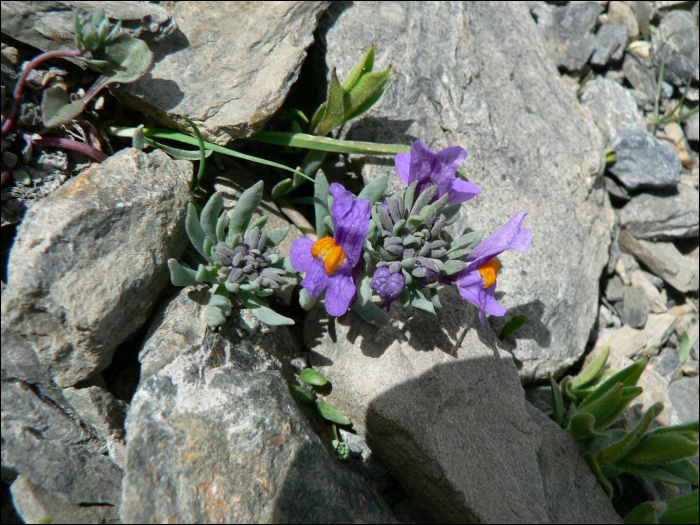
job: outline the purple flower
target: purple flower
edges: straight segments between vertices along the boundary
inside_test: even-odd
[[[479,307],[479,314],[481,322],[485,325],[485,312],[495,316],[504,316],[507,310],[498,303],[494,296],[497,274],[500,264],[493,258],[508,249],[513,249],[519,252],[529,251],[533,231],[522,227],[522,222],[527,214],[519,211],[511,220],[493,234],[478,244],[475,248],[477,253],[469,255],[466,260],[468,266],[458,274],[458,286],[461,296]]]
[[[374,274],[371,283],[371,288],[382,297],[386,300],[381,306],[388,310],[392,302],[396,300],[405,287],[405,279],[401,272],[391,273],[388,267],[379,267]]]
[[[458,167],[463,163],[467,156],[467,152],[459,146],[450,147],[436,153],[427,148],[421,141],[417,141],[412,144],[411,153],[398,153],[395,158],[395,164],[397,172],[400,178],[407,186],[418,180],[418,184],[415,195],[420,195],[428,186],[437,185],[438,190],[433,200],[437,200],[445,194],[449,193],[448,205],[467,201],[480,193],[480,189],[473,183],[456,179],[455,175]]]
[[[307,272],[301,284],[312,296],[317,297],[325,290],[326,294],[325,306],[328,313],[336,317],[345,314],[355,294],[355,285],[353,277],[353,268],[361,258],[363,246],[369,229],[370,211],[370,201],[366,199],[356,198],[340,184],[334,182],[330,187],[330,192],[334,198],[331,213],[335,229],[334,237],[325,237],[315,242],[307,238],[301,238],[294,241],[290,251],[290,260],[293,267],[300,272]]]

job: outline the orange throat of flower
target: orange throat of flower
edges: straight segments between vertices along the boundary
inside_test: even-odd
[[[500,264],[495,259],[491,259],[479,267],[478,270],[484,282],[485,289],[489,288],[496,282],[497,274],[500,268]]]
[[[326,272],[330,276],[342,265],[345,260],[345,254],[341,246],[337,246],[333,238],[329,237],[324,237],[313,244],[311,251],[313,257],[316,259],[320,257],[323,262]]]

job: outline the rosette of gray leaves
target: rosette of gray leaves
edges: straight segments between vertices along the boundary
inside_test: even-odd
[[[400,273],[405,280],[405,287],[397,299],[405,306],[410,305],[427,315],[435,316],[435,307],[441,307],[437,292],[437,286],[456,274],[466,268],[465,258],[474,252],[473,248],[483,239],[483,231],[469,233],[453,241],[446,240],[443,236],[445,226],[454,222],[460,204],[446,205],[449,198],[447,193],[431,203],[438,190],[436,185],[427,187],[420,194],[415,195],[418,182],[414,182],[407,188],[389,197],[381,204],[372,206],[372,221],[365,246],[365,275],[358,283],[358,301],[360,307],[366,306],[371,296],[371,276],[377,268],[387,267],[391,274]]]
[[[196,271],[179,263],[174,258],[168,261],[173,285],[186,286],[206,282],[212,284],[212,292],[205,318],[209,326],[220,326],[232,312],[230,293],[235,294],[242,302],[261,321],[269,325],[293,324],[292,320],[273,311],[263,298],[272,294],[287,273],[296,273],[287,260],[269,252],[286,237],[288,230],[280,227],[267,232],[261,231],[267,220],[266,215],[251,223],[252,216],[262,200],[263,185],[262,181],[243,192],[230,217],[223,211],[223,196],[219,193],[214,194],[203,208],[199,219],[194,205],[190,204],[186,224],[186,230],[194,248],[207,263],[199,265]]]

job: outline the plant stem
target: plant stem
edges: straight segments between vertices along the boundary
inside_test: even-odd
[[[86,53],[87,49],[83,51],[75,50],[57,50],[41,54],[29,62],[22,73],[16,84],[13,96],[13,105],[11,111],[2,124],[1,133],[1,138],[5,136],[13,126],[20,109],[22,96],[26,83],[28,77],[32,70],[33,70],[42,63],[53,58],[66,57],[79,57]]]
[[[4,166],[3,165],[1,174],[0,185],[4,185],[4,184],[8,179],[11,173],[11,169],[8,167]]]
[[[675,122],[681,121],[697,113],[700,107],[696,107],[684,114],[673,118],[669,118],[672,114],[660,119],[656,120],[653,125],[658,125],[667,124]]]
[[[72,150],[86,155],[100,162],[105,161],[109,156],[87,144],[70,139],[50,137],[51,138],[32,138],[32,136],[25,132],[24,138],[33,144],[39,146],[57,147]]]

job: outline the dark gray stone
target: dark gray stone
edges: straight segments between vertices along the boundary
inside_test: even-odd
[[[320,16],[327,4],[319,1],[258,3],[254,2],[185,2],[167,2],[167,8],[179,27],[178,34],[154,47],[157,58],[151,72],[136,82],[122,86],[114,93],[123,101],[168,128],[178,128],[189,134],[192,130],[182,116],[188,116],[196,123],[207,140],[224,146],[233,138],[248,137],[258,132],[272,115],[279,109],[296,79]]]
[[[633,286],[625,288],[622,309],[620,313],[622,323],[630,326],[634,328],[643,328],[647,320],[649,312],[649,299],[642,287]]]
[[[651,360],[649,364],[660,375],[666,379],[671,384],[679,375],[683,366],[678,355],[678,350],[674,348],[667,348],[669,347],[663,349],[660,353]]]
[[[606,189],[610,195],[618,199],[625,201],[631,200],[629,193],[624,187],[618,184],[615,180],[608,176],[605,176],[605,185]]]
[[[627,44],[628,36],[628,29],[625,25],[619,24],[603,24],[599,29],[595,37],[595,43],[596,49],[590,60],[591,64],[597,66],[606,66],[610,60],[618,61],[622,58]]]
[[[635,89],[645,93],[649,101],[655,100],[655,93],[657,80],[656,79],[657,75],[650,60],[646,60],[639,57],[633,53],[626,53],[623,63],[623,71],[628,81]]]
[[[678,195],[665,197],[643,194],[634,198],[619,211],[620,224],[637,239],[652,240],[669,240],[677,238],[697,237],[700,229],[700,219],[699,198],[698,191],[690,185],[684,184],[678,184]]]
[[[126,470],[120,515],[125,522],[227,523],[231,522],[280,523],[397,523],[391,512],[362,478],[345,468],[323,445],[291,397],[288,387],[277,371],[244,369],[233,361],[214,367],[208,364],[204,352],[180,356],[146,381],[134,397],[127,420],[127,445]]]
[[[605,291],[605,295],[608,300],[612,303],[618,302],[622,300],[624,296],[625,287],[622,282],[619,276],[615,275],[608,282]]]
[[[482,193],[462,206],[459,217],[448,233],[458,237],[468,228],[493,233],[521,209],[529,214],[523,225],[533,231],[532,247],[528,253],[502,252],[498,286],[499,301],[514,314],[524,314],[531,320],[508,343],[521,366],[520,375],[524,382],[546,379],[548,372],[561,372],[580,357],[598,313],[600,275],[607,261],[614,219],[600,174],[604,161],[599,132],[563,83],[554,67],[540,55],[544,41],[523,4],[489,3],[430,4],[424,3],[361,3],[355,8],[331,7],[325,40],[327,69],[335,68],[343,79],[372,42],[378,49],[377,68],[385,67],[391,58],[399,71],[378,104],[346,129],[345,138],[411,145],[418,138],[434,151],[460,144],[469,154],[464,164],[470,180],[479,186]],[[352,157],[353,169],[360,172],[366,185],[387,169],[391,171],[389,194],[403,186],[394,171],[392,158]],[[490,318],[497,333],[508,318]]]
[[[98,524],[109,523],[117,523],[119,519],[117,506],[97,505],[81,506],[73,504],[33,483],[30,479],[25,476],[20,475],[11,485],[12,502],[25,523],[40,523],[50,519],[50,523]]]
[[[645,128],[645,121],[638,109],[636,101],[628,89],[613,81],[603,77],[596,77],[585,83],[580,95],[580,101],[600,130],[603,137],[602,147],[606,145],[617,136],[618,132],[624,129],[637,128]]]
[[[677,415],[677,420],[671,424],[687,423],[699,420],[699,376],[691,377],[684,377],[670,384],[668,391],[668,396]]]
[[[537,25],[542,28],[546,41],[546,47],[549,54],[557,66],[562,66],[571,71],[580,70],[587,62],[596,49],[597,45],[596,38],[592,32],[602,9],[600,5],[595,2],[583,2],[579,3],[570,3],[564,6],[550,6],[539,2],[533,12],[537,18]]]
[[[71,386],[100,372],[108,366],[117,346],[146,322],[154,307],[160,293],[170,279],[166,261],[172,257],[179,258],[186,244],[185,221],[192,169],[190,161],[174,161],[159,149],[149,154],[133,149],[124,149],[98,166],[71,179],[32,209],[18,229],[8,264],[8,285],[2,295],[2,327],[12,326],[35,350],[45,371],[61,387]]]
[[[678,158],[670,147],[658,141],[652,134],[642,129],[627,129],[621,131],[607,147],[615,149],[616,161],[608,168],[620,181],[627,189],[634,190],[644,188],[663,188],[674,187],[680,180],[680,162]]]
[[[690,81],[697,83],[700,79],[698,26],[692,13],[682,10],[674,10],[663,17],[658,27],[658,31],[654,39],[654,56],[656,64],[660,65],[661,57],[664,57],[664,73],[663,78],[677,86],[684,86]]]

